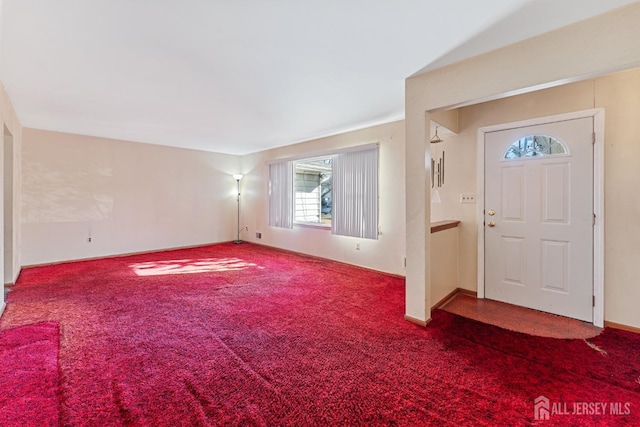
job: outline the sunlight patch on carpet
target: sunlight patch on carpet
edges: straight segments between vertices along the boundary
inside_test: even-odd
[[[238,271],[253,267],[260,268],[257,264],[247,262],[238,258],[205,258],[201,259],[188,259],[146,262],[131,264],[130,266],[138,276],[153,276],[177,274],[189,274],[211,272]]]

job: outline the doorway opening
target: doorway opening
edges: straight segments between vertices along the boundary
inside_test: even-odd
[[[6,126],[4,126],[3,143],[3,172],[2,176],[3,182],[2,186],[4,195],[3,200],[3,232],[4,236],[3,241],[4,245],[3,272],[3,276],[4,284],[12,284],[14,280],[14,227],[14,162],[14,151],[13,136]]]
[[[487,266],[487,262],[498,248],[487,248],[487,244],[502,246],[500,242],[525,242],[514,238],[510,240],[506,237],[496,240],[491,237],[500,227],[495,219],[500,212],[495,207],[487,205],[487,196],[485,192],[487,184],[486,174],[489,167],[485,155],[487,134],[528,127],[588,118],[593,120],[593,173],[592,184],[593,232],[592,236],[593,246],[592,256],[593,266],[592,284],[588,284],[593,291],[588,308],[592,313],[589,318],[595,326],[604,327],[604,211],[603,201],[604,149],[604,111],[599,109],[585,111],[491,126],[480,128],[478,134],[478,185],[477,190],[478,198],[477,213],[478,235],[478,298],[493,297],[494,289],[487,293],[488,280],[497,281],[494,277],[487,279],[487,273],[491,271],[495,273],[495,266]],[[501,284],[512,285],[511,288],[523,287],[523,283],[514,283],[518,280],[503,280]],[[570,292],[560,289],[549,289],[559,295],[564,292],[568,301],[571,299]],[[510,262],[503,264],[516,272],[512,267],[522,265],[523,269],[531,267],[506,260]],[[543,267],[538,268],[533,266],[532,268],[543,276],[549,272]],[[531,300],[525,299],[526,303],[516,302],[515,304],[540,309],[529,304]],[[561,246],[553,239],[547,237],[546,242],[554,243],[553,249]],[[515,248],[508,249],[512,258],[519,253]],[[504,208],[502,201],[493,200],[492,204],[501,205],[499,209]],[[515,207],[529,205],[525,200],[521,200]],[[522,243],[522,253],[526,252]],[[556,268],[558,273],[564,269]],[[540,282],[540,287],[546,283]],[[554,256],[553,259],[561,259]]]

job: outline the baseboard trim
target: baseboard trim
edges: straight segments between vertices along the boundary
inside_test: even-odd
[[[434,305],[432,306],[431,310],[433,311],[442,307],[445,305],[458,295],[463,295],[475,298],[477,298],[477,292],[461,288],[456,288],[439,301]]]
[[[137,255],[163,252],[176,250],[197,248],[222,244],[234,242],[232,241],[225,241],[223,242],[218,242],[187,246],[175,247],[160,249],[156,249],[118,254],[63,260],[21,266],[21,269],[25,269],[37,267],[56,265],[66,263],[98,260],[112,258],[124,257]],[[343,264],[386,275],[406,280],[405,276],[354,264],[350,264],[343,261],[326,258],[286,249],[281,248],[257,242],[247,240],[243,240],[242,243],[251,244],[298,255],[321,260],[325,260]]]
[[[373,268],[355,264],[351,264],[344,261],[327,258],[292,250],[269,245],[251,240],[252,241],[244,241],[242,242],[260,246],[284,252],[319,260],[329,261],[338,263],[382,274],[401,279],[406,279],[406,276],[375,269]]]
[[[468,296],[475,298],[477,298],[477,292],[461,288],[458,288],[457,290],[460,294]]]
[[[433,305],[431,308],[432,311],[436,310],[444,306],[445,305],[459,294],[460,294],[460,290],[461,289],[457,288],[455,289]]]
[[[19,277],[22,270],[22,267],[20,266],[15,273],[13,279],[13,283],[10,285],[15,285],[13,284],[17,283]]]
[[[609,328],[622,330],[626,331],[640,334],[640,328],[630,326],[613,322],[607,321],[605,321],[604,324],[605,328]]]
[[[124,257],[137,255],[157,253],[177,250],[198,248],[222,244],[233,242],[231,241],[208,243],[195,245],[175,247],[155,249],[117,254],[83,258],[79,258],[49,262],[25,265],[21,266],[21,270],[30,268],[55,265],[67,263],[99,260],[103,259]]]
[[[18,278],[21,271],[21,269],[20,267],[14,276],[12,282],[4,283],[4,287],[7,288],[9,288],[16,284]]]
[[[4,312],[4,311],[6,307],[6,303],[4,301],[0,307],[0,318]]]
[[[406,315],[405,314],[404,319],[415,324],[425,327],[431,320],[431,318],[427,319],[426,321],[418,319],[412,316]]]

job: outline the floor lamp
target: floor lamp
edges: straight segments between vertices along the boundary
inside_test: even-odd
[[[240,230],[241,232],[240,225],[240,194],[241,196],[239,184],[241,179],[243,178],[243,174],[234,174],[233,177],[237,182],[237,238],[234,242],[235,244],[239,244],[243,242],[240,239]]]

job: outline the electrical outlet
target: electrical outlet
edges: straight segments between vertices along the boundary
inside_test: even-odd
[[[248,231],[248,226],[245,226],[245,231]]]
[[[91,243],[92,242],[92,238],[90,237],[88,237],[87,240],[88,243]]]
[[[259,239],[261,239],[261,232],[256,232],[255,235],[256,233],[256,238]]]
[[[360,243],[356,243],[356,250],[360,250]]]
[[[472,204],[475,203],[475,195],[467,195],[461,194],[460,197],[460,203]]]

